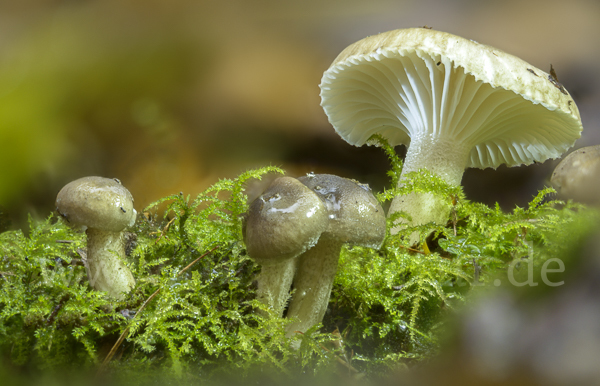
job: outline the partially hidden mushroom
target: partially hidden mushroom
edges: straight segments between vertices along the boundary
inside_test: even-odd
[[[87,238],[87,262],[86,266],[88,278],[92,287],[99,291],[106,291],[111,296],[120,300],[124,299],[126,294],[135,286],[135,280],[131,272],[126,265],[124,229],[135,223],[137,213],[133,206],[133,198],[131,194],[118,180],[94,176],[80,178],[65,185],[58,194],[56,200],[56,208],[59,214],[73,227],[84,227]]]
[[[316,245],[308,250],[299,257],[298,269],[293,284],[294,290],[287,314],[287,318],[299,318],[287,327],[288,335],[292,335],[297,331],[303,332],[322,321],[328,305],[341,251],[344,245],[369,247],[379,249],[385,237],[386,229],[386,221],[383,209],[372,193],[369,187],[348,179],[328,174],[311,174],[297,179],[317,194],[324,204],[327,212],[327,225]]]
[[[289,298],[289,292],[296,269],[296,258],[316,244],[321,234],[326,228],[327,217],[324,203],[320,200],[316,194],[296,179],[289,177],[281,177],[274,180],[262,194],[251,203],[245,221],[243,233],[248,255],[262,267],[258,279],[257,299],[273,309],[276,315],[281,316]]]
[[[596,205],[600,204],[600,145],[595,145],[581,148],[571,153],[562,160],[555,169],[551,178],[551,184],[557,190],[558,196],[564,199],[572,199],[575,201],[591,205]]]
[[[578,110],[571,96],[555,77],[501,50],[447,33],[424,28],[414,28],[386,32],[360,40],[343,50],[324,74],[320,85],[322,104],[330,122],[341,137],[352,145],[362,146],[375,134],[382,136],[393,146],[404,144],[408,149],[398,187],[403,186],[407,174],[424,168],[437,175],[450,185],[459,186],[465,167],[495,168],[502,164],[509,166],[525,165],[560,157],[580,136],[582,126]],[[412,218],[410,222],[402,218],[392,230],[392,235],[408,225],[419,225],[431,222],[446,224],[450,207],[432,193],[413,193],[392,199],[388,217],[402,211]],[[413,233],[410,237],[412,243],[418,241],[419,237]]]

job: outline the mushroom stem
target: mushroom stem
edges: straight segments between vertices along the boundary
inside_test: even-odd
[[[87,272],[90,283],[94,289],[101,291],[105,291],[115,298],[122,300],[125,296],[135,285],[135,279],[123,260],[125,256],[125,240],[123,232],[112,232],[89,228],[86,230],[87,240]]]
[[[326,233],[321,236],[316,245],[300,256],[298,271],[294,283],[295,292],[293,294],[287,314],[288,318],[298,317],[298,320],[287,326],[287,335],[292,336],[297,331],[305,332],[311,327],[321,322],[326,312],[334,280],[337,270],[339,257],[343,243]]]
[[[443,138],[437,138],[430,134],[419,136],[414,136],[408,148],[402,173],[398,183],[398,188],[403,186],[407,173],[414,172],[420,169],[426,169],[437,175],[448,184],[456,186],[460,184],[469,155],[470,147],[462,141]],[[396,234],[404,227],[402,223],[414,226],[425,224],[430,222],[445,223],[450,211],[449,207],[437,196],[431,193],[414,192],[407,195],[395,197],[391,203],[388,216],[401,211],[409,214],[412,219],[411,223],[401,218],[399,225],[392,228],[391,233]],[[416,232],[411,235],[411,243],[415,243],[420,239]]]
[[[294,276],[296,269],[296,259],[292,258],[281,261],[261,262],[261,271],[257,280],[258,284],[257,295],[257,299],[268,306],[272,307],[277,317],[281,317],[286,304],[289,298],[289,292]]]

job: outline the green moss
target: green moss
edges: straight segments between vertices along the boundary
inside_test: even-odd
[[[84,265],[85,235],[70,229],[53,214],[41,222],[30,221],[27,234],[19,230],[0,232],[0,357],[12,368],[31,372],[70,369],[97,370],[123,331],[125,338],[103,369],[105,374],[144,385],[167,377],[184,381],[227,379],[231,376],[278,377],[327,375],[379,378],[398,366],[406,366],[437,354],[446,318],[482,287],[493,288],[496,279],[506,283],[509,272],[519,283],[526,282],[530,261],[538,281],[540,268],[549,259],[561,255],[598,220],[598,213],[576,204],[545,200],[552,190],[542,190],[526,208],[517,208],[510,213],[466,200],[460,187],[452,187],[425,171],[415,173],[404,187],[381,192],[379,198],[382,202],[410,190],[433,191],[451,207],[451,221],[443,225],[425,224],[388,237],[380,251],[357,247],[343,250],[329,308],[322,325],[294,338],[302,342],[299,350],[293,350],[283,330],[287,321],[255,313],[256,308],[268,312],[255,298],[255,278],[259,269],[246,254],[242,238],[242,217],[248,207],[244,187],[248,180],[283,171],[272,166],[244,173],[234,180],[222,180],[193,200],[180,194],[166,197],[146,207],[128,238],[129,264],[138,284],[126,300],[117,302],[89,287]],[[405,245],[402,237],[418,230],[423,236],[420,247]],[[393,171],[398,172],[403,166],[391,148],[379,139],[391,162]],[[160,204],[168,208],[163,216],[156,213]],[[397,174],[391,173],[393,187]],[[433,237],[423,239],[433,231]]]

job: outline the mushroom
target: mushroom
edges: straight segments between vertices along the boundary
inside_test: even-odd
[[[327,217],[325,206],[316,194],[296,179],[289,177],[281,177],[274,180],[263,194],[251,203],[245,221],[243,233],[248,255],[262,267],[258,279],[257,298],[265,304],[273,308],[276,315],[281,316],[289,297],[289,292],[296,268],[296,257],[315,245],[321,234],[325,230]]]
[[[57,211],[72,227],[86,227],[87,245],[87,263],[86,267],[89,281],[93,288],[100,291],[106,291],[111,296],[122,301],[126,295],[135,286],[135,279],[125,263],[125,239],[123,230],[135,223],[136,217],[132,195],[118,180],[94,176],[80,178],[65,185],[57,195],[56,204]]]
[[[415,28],[386,32],[363,39],[345,48],[325,72],[320,85],[322,104],[330,122],[341,137],[352,145],[361,146],[377,133],[394,146],[401,144],[409,146],[398,186],[403,186],[407,174],[424,168],[437,175],[450,185],[459,186],[465,167],[495,168],[502,164],[517,166],[559,157],[580,137],[582,126],[578,110],[570,95],[555,77],[501,50],[450,34],[425,28]],[[450,207],[432,193],[413,193],[393,198],[388,216],[404,211],[412,218],[410,222],[404,219],[392,229],[392,235],[408,225],[419,225],[431,222],[446,224]],[[410,242],[418,242],[418,235],[412,234]]]
[[[579,202],[587,204],[596,205],[600,203],[600,145],[581,148],[571,153],[560,162],[553,172],[551,179],[551,184],[557,191],[559,196],[566,199],[572,199]]]
[[[298,179],[319,196],[327,209],[327,227],[321,235],[316,245],[300,256],[297,274],[294,280],[294,290],[287,314],[288,318],[299,318],[287,327],[288,335],[292,335],[297,331],[305,332],[309,328],[321,322],[327,309],[341,250],[344,245],[361,246],[379,249],[385,237],[386,223],[384,211],[367,186],[345,178],[327,174],[310,174]]]

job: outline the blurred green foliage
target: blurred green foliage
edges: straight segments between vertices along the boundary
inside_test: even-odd
[[[203,51],[193,39],[166,25],[151,25],[148,19],[133,26],[125,24],[113,15],[94,17],[82,10],[72,11],[63,10],[28,27],[3,42],[0,58],[0,150],[0,203],[8,206],[31,188],[37,186],[36,179],[47,180],[47,176],[66,175],[90,164],[97,170],[106,169],[116,159],[124,159],[123,154],[131,154],[132,143],[143,142],[146,137],[164,136],[167,128],[154,127],[152,117],[144,106],[150,104],[171,111],[179,108],[182,98],[181,91],[184,84],[189,83],[191,69],[198,71],[204,62]]]

